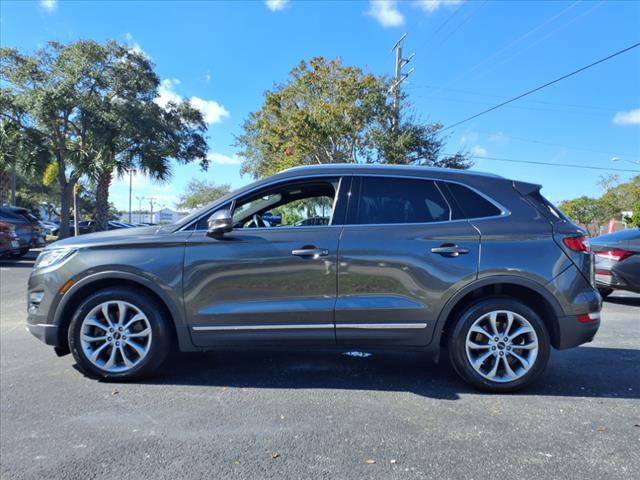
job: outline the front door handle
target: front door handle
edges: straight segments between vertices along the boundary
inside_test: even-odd
[[[465,254],[469,253],[469,249],[464,247],[460,247],[454,244],[444,244],[439,247],[435,247],[431,249],[431,252],[437,254],[444,256],[451,257],[455,257],[461,254]]]
[[[291,250],[292,255],[302,257],[308,257],[317,258],[321,256],[327,256],[330,254],[328,249],[313,247],[302,247],[304,248]]]

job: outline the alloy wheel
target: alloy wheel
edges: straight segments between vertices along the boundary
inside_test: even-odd
[[[125,372],[139,365],[148,354],[151,346],[152,336],[151,326],[147,317],[139,308],[132,304],[124,301],[107,301],[96,306],[86,315],[81,325],[80,338],[82,349],[86,357],[94,366],[111,373]]]
[[[525,317],[512,311],[504,310],[496,310],[482,315],[471,326],[467,333],[465,345],[467,359],[474,370],[485,379],[496,382],[505,383],[514,381],[523,377],[534,366],[538,353],[538,338],[532,325]]]

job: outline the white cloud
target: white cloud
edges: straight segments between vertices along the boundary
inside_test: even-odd
[[[415,3],[427,13],[432,13],[438,10],[442,6],[453,6],[462,3],[463,0],[419,0]]]
[[[470,150],[472,155],[477,156],[487,156],[489,152],[483,147],[479,145],[474,145]]]
[[[229,112],[221,105],[215,101],[211,100],[205,100],[195,96],[190,98],[191,105],[201,111],[207,124],[211,124],[220,123],[225,118],[229,117]]]
[[[616,125],[624,126],[629,125],[640,125],[640,109],[632,109],[625,112],[617,112],[611,121]]]
[[[394,27],[402,25],[404,21],[404,18],[397,8],[397,2],[390,0],[370,0],[370,8],[367,13],[372,16],[384,27]]]
[[[57,7],[57,0],[40,0],[40,6],[49,12],[53,12]]]
[[[217,102],[212,100],[207,100],[194,96],[189,99],[192,106],[202,112],[206,123],[211,124],[219,123],[230,115],[228,111],[221,105]],[[159,96],[156,100],[157,104],[164,108],[170,102],[179,103],[184,99],[174,91],[174,87],[180,84],[180,79],[163,79],[159,88]]]
[[[148,59],[151,59],[150,55],[149,55],[141,48],[140,44],[136,41],[131,33],[127,32],[126,32],[124,36],[127,43],[129,47],[131,52],[137,53],[142,55]]]
[[[207,84],[211,82],[212,77],[209,73],[205,74],[204,79]]]
[[[507,145],[509,143],[510,139],[509,137],[502,132],[498,132],[493,134],[492,134],[488,137],[488,141],[494,144],[501,146]]]
[[[478,141],[480,136],[477,132],[471,131],[467,131],[462,135],[460,139],[460,143],[465,145],[468,144],[474,143]]]
[[[236,165],[240,164],[242,160],[239,156],[235,154],[231,156],[223,155],[225,154],[219,153],[214,152],[207,155],[208,160],[212,163],[224,165]]]
[[[265,3],[268,9],[272,11],[278,11],[283,10],[288,2],[288,0],[266,0]]]

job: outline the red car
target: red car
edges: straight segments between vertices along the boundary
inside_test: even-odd
[[[0,222],[0,257],[4,257],[6,255],[13,255],[18,254],[20,250],[20,246],[16,232],[14,226],[8,223]]]

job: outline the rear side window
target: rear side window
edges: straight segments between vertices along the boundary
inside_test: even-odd
[[[425,180],[382,177],[364,177],[361,181],[360,194],[355,223],[360,224],[388,224],[411,223],[424,223],[440,221],[448,221],[450,217],[450,208],[433,181]]]
[[[501,210],[492,203],[474,191],[460,184],[446,182],[446,186],[449,190],[467,218],[478,218],[496,216],[502,214]]]
[[[534,204],[545,216],[549,220],[553,222],[569,221],[565,215],[554,205],[547,199],[537,190],[527,195],[527,198],[531,200]]]

